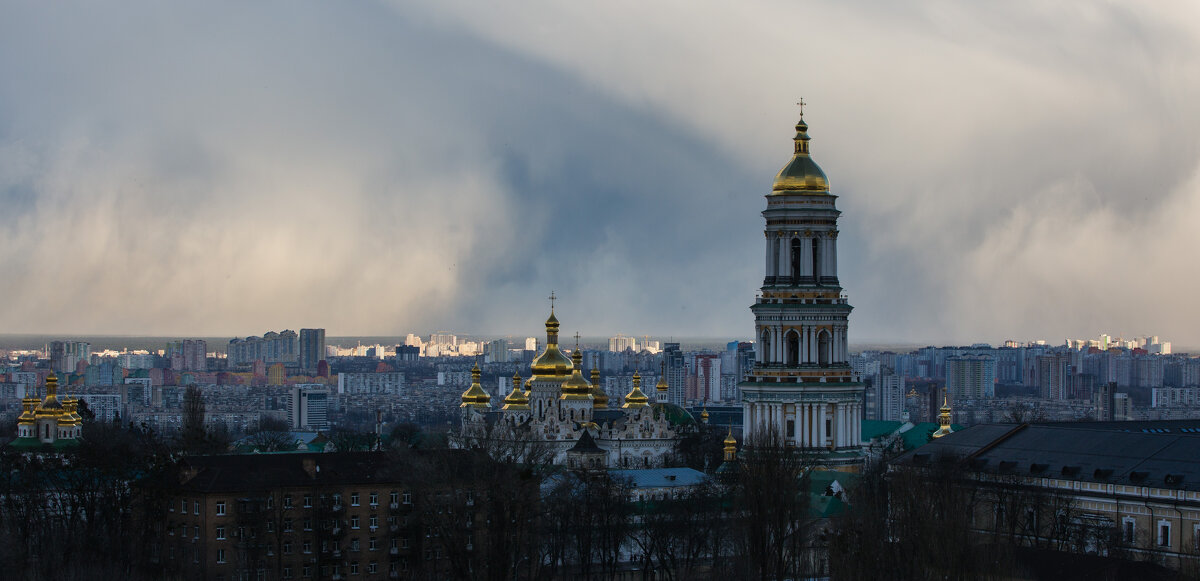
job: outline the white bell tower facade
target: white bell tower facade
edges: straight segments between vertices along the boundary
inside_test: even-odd
[[[740,385],[743,400],[744,430],[747,446],[778,444],[820,454],[819,464],[832,468],[857,466],[862,460],[861,423],[865,390],[849,366],[847,331],[851,308],[840,286],[837,270],[838,211],[825,174],[809,156],[809,138],[802,111],[797,125],[793,158],[777,175],[765,209],[765,276],[760,293],[751,309],[755,316],[756,363]]]

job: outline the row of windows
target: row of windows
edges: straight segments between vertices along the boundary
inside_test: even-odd
[[[390,504],[412,504],[411,493],[407,492],[391,491],[390,496]],[[215,506],[217,516],[227,516],[227,501],[216,501]],[[294,507],[292,494],[283,495],[283,508],[289,509]],[[313,494],[304,494],[303,499],[303,508],[313,508]],[[379,492],[369,492],[368,501],[371,506],[378,506]],[[360,506],[360,494],[356,492],[350,495],[350,506]],[[179,513],[188,514],[188,499],[180,499]],[[192,503],[192,515],[200,515],[200,501],[195,499]],[[267,495],[266,500],[266,509],[273,509],[273,495]],[[333,500],[335,505],[341,505],[341,493],[334,493]],[[174,507],[170,507],[171,512],[175,511]]]

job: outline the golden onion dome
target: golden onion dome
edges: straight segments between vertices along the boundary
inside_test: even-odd
[[[661,374],[656,385],[656,391],[663,393],[668,392],[669,386],[665,378],[665,373]]]
[[[485,409],[490,407],[490,395],[480,386],[480,379],[481,373],[477,363],[471,370],[472,380],[472,385],[462,395],[462,402],[460,406],[464,408],[471,407],[478,409]]]
[[[564,380],[571,374],[573,366],[572,362],[561,350],[558,345],[559,322],[556,318],[552,307],[550,315],[546,322],[547,344],[545,350],[533,361],[531,368],[533,375],[530,380],[549,379],[557,379]]]
[[[723,440],[724,448],[724,457],[725,461],[733,461],[736,457],[737,440],[732,435],[732,428],[730,427],[727,437]]]
[[[794,156],[780,171],[774,181],[772,192],[777,193],[806,192],[829,193],[829,183],[825,174],[810,156],[809,149],[809,142],[810,138],[807,133],[807,125],[802,116],[795,126],[797,134],[794,138]]]
[[[564,400],[577,400],[592,399],[591,391],[593,386],[583,377],[581,370],[582,354],[580,349],[576,348],[572,354],[573,370],[569,378],[562,383],[561,390],[562,392],[560,398]]]
[[[633,387],[629,393],[625,396],[625,402],[621,407],[627,409],[635,409],[648,407],[649,398],[640,390],[641,379],[640,375],[635,371],[632,379],[633,383]]]
[[[702,411],[701,416],[701,420],[703,423],[707,423],[709,419],[709,413],[705,407]]]
[[[52,372],[47,377],[45,382],[46,392],[46,396],[38,406],[35,411],[35,415],[40,416],[56,416],[62,413],[63,407],[57,396],[57,375]]]
[[[600,373],[598,368],[594,367],[591,371],[591,377],[593,404],[593,409],[607,409],[607,405],[609,399],[606,393],[600,384]]]
[[[512,380],[512,390],[510,394],[505,397],[502,409],[507,410],[529,410],[529,397],[521,390],[521,378],[519,373],[514,373]]]

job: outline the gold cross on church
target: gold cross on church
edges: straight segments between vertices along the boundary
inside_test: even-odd
[[[554,292],[552,289],[552,294],[548,297],[551,303],[552,312],[554,308],[554,303],[556,299],[556,297]]]
[[[802,97],[796,104],[800,107],[800,116],[803,117],[804,111],[805,102]]]

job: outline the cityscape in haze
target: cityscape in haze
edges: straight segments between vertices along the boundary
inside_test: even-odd
[[[35,580],[736,579],[1200,579],[1200,317],[1187,255],[1200,243],[1200,11],[1184,3],[1078,5],[927,3],[564,4],[529,0],[494,6],[451,0],[423,6],[399,2],[175,5],[147,2],[0,3],[0,116],[0,535],[0,577]]]

